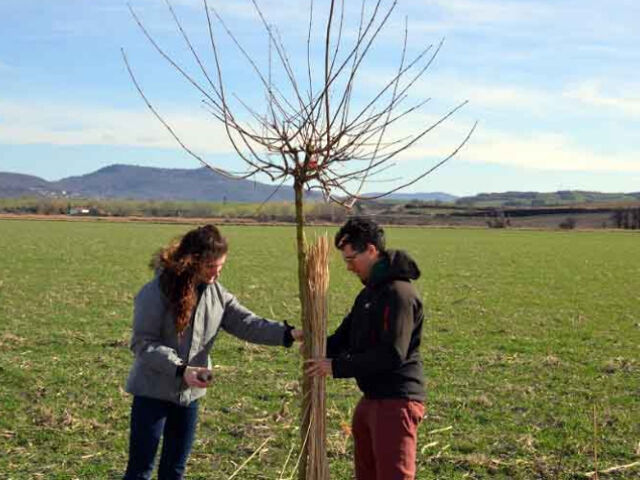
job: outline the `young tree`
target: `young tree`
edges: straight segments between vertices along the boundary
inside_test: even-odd
[[[209,71],[169,1],[165,0],[178,32],[189,52],[200,79],[191,74],[161,47],[132,8],[131,13],[142,32],[158,53],[202,96],[204,104],[215,120],[221,123],[233,148],[246,167],[246,171],[233,173],[208,162],[186,145],[171,126],[156,110],[143,91],[123,51],[123,58],[135,86],[149,108],[186,152],[212,171],[230,178],[249,178],[261,175],[281,185],[289,181],[295,193],[295,208],[299,290],[302,323],[305,330],[305,358],[309,357],[312,348],[308,317],[309,307],[305,298],[304,191],[320,191],[326,200],[351,208],[358,200],[385,196],[413,184],[431,173],[454,156],[468,140],[475,128],[475,123],[462,141],[448,156],[409,180],[399,182],[382,194],[362,195],[364,185],[393,167],[392,159],[413,146],[467,103],[458,104],[431,124],[420,126],[409,134],[395,134],[394,129],[427,103],[429,99],[410,102],[408,94],[432,64],[443,44],[425,46],[408,59],[408,31],[405,17],[402,46],[398,52],[397,66],[368,98],[359,94],[357,81],[361,78],[365,60],[371,56],[372,48],[397,7],[397,0],[361,1],[353,23],[349,22],[349,11],[355,2],[347,4],[346,0],[329,0],[320,4],[324,10],[319,13],[313,0],[309,0],[306,27],[306,53],[301,61],[293,60],[277,28],[270,24],[256,0],[249,0],[265,33],[266,49],[257,55],[249,52],[213,6],[203,0],[203,10],[214,69]],[[235,47],[234,54],[243,57],[264,94],[264,103],[258,107],[229,92],[225,74],[224,55],[233,53],[220,50],[219,29]],[[308,431],[308,401],[309,379],[303,380],[303,407],[302,436]],[[301,478],[306,478],[306,454],[302,454]],[[298,2],[291,2],[291,8],[297,8]]]

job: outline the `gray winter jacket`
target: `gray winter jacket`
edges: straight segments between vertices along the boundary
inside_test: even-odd
[[[206,389],[188,387],[176,373],[177,367],[185,364],[192,366],[211,367],[209,355],[220,328],[239,338],[254,343],[269,345],[283,345],[287,326],[257,316],[239,303],[236,298],[217,282],[206,287],[197,305],[189,338],[179,339],[174,326],[174,315],[169,308],[168,301],[161,290],[158,275],[139,291],[134,301],[134,313],[133,330],[130,347],[136,356],[126,384],[126,391],[135,395],[170,401],[185,406],[206,393]],[[190,348],[181,356],[180,342],[190,341]]]

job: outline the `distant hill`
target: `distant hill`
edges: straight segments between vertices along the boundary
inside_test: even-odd
[[[404,201],[415,201],[432,202],[437,201],[447,203],[455,202],[459,197],[449,194],[441,192],[435,192],[423,193],[417,192],[419,193],[394,193],[384,198],[386,199]]]
[[[111,165],[89,174],[67,178],[54,182],[49,182],[38,177],[8,173],[0,173],[0,197],[39,196],[57,196],[99,198],[116,198],[223,202],[263,202],[273,194],[270,201],[292,201],[294,197],[293,188],[284,185],[279,189],[275,186],[249,180],[232,180],[205,168],[193,169],[169,169],[122,165]],[[310,198],[320,198],[314,194]]]
[[[263,202],[273,194],[271,201],[293,201],[294,197],[293,189],[287,185],[281,187],[248,180],[232,180],[205,168],[193,169],[168,169],[115,164],[85,175],[69,177],[52,183],[38,177],[12,173],[0,173],[0,197],[40,196],[51,197],[121,198],[154,200],[175,200],[221,202],[225,201],[254,203]],[[453,202],[457,197],[443,193],[398,193],[392,195],[387,199],[403,201],[415,200]],[[315,193],[307,195],[309,199],[320,199],[321,195]]]
[[[257,203],[263,202],[273,194],[269,201],[293,201],[294,196],[293,189],[288,186],[279,187],[249,180],[232,180],[205,168],[191,169],[168,169],[115,164],[85,175],[70,177],[51,182],[35,176],[13,173],[0,172],[0,198],[33,197],[65,197],[78,198],[156,200]],[[624,203],[640,201],[640,193],[605,193],[585,191],[560,191],[551,193],[525,192],[485,193],[461,198],[442,192],[421,193],[396,193],[379,200],[384,203],[389,200],[393,202],[434,202],[453,203],[460,207],[541,207],[599,203]],[[321,195],[315,193],[307,195],[309,200],[321,199]]]
[[[50,183],[45,180],[35,176],[13,173],[4,173],[0,172],[0,197],[7,198],[25,196],[48,196],[56,193]]]
[[[474,196],[464,197],[457,199],[456,204],[463,206],[486,207],[536,207],[587,204],[591,203],[595,204],[608,203],[624,203],[640,201],[640,192],[630,193],[605,193],[589,191],[567,190],[568,191],[547,192],[543,193],[539,192],[514,192],[492,193],[482,193]]]

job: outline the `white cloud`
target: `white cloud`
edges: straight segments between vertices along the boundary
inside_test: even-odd
[[[410,91],[411,97],[417,99],[430,97],[434,99],[455,103],[465,99],[469,100],[471,109],[488,109],[506,114],[518,113],[520,117],[530,114],[548,116],[567,115],[573,118],[584,118],[586,113],[601,118],[604,108],[616,115],[622,120],[627,119],[633,120],[640,117],[640,84],[617,84],[614,88],[611,82],[607,83],[598,79],[588,79],[575,84],[546,89],[509,84],[491,83],[474,80],[463,80],[457,77],[435,74],[414,85]],[[380,72],[367,72],[363,84],[367,88],[373,90],[382,88],[390,74],[385,75]]]
[[[302,22],[305,27],[308,19],[308,2],[292,1],[290,5],[284,6],[282,0],[258,0],[257,3],[263,14],[269,22],[274,22],[280,27],[295,27],[298,23],[284,24],[279,22]],[[253,22],[259,23],[260,19],[253,5],[250,0],[237,0],[225,2],[221,2],[214,0],[208,0],[209,9],[214,9],[222,16],[223,20],[231,22],[228,26],[232,27],[234,21]],[[197,18],[204,20],[206,16],[202,0],[169,0],[172,6],[179,17],[195,14]],[[152,0],[138,0],[132,4],[134,10],[152,8],[159,11],[164,10],[169,17],[169,12],[164,1]],[[187,9],[191,10],[189,14]]]
[[[556,171],[611,172],[640,172],[640,154],[634,151],[602,153],[577,145],[569,136],[548,132],[542,132],[534,134],[516,134],[503,131],[487,129],[480,125],[467,144],[459,153],[457,158],[476,163],[498,164],[528,169]],[[418,145],[402,155],[402,159],[444,158],[458,146],[467,133],[468,122],[454,122],[440,126],[436,132]]]
[[[58,104],[24,103],[0,101],[0,143],[9,144],[99,145],[179,149],[178,144],[150,112],[144,109],[120,110],[113,108]],[[487,125],[481,125],[457,157],[472,162],[504,165],[541,170],[603,172],[640,172],[640,155],[629,145],[626,150],[600,150],[589,141],[580,142],[569,134],[561,135],[534,125],[525,133],[516,133]],[[474,102],[499,108],[532,109],[561,102],[572,104],[579,102],[594,108],[612,108],[627,114],[638,115],[638,100],[601,95],[599,84],[586,83],[553,95],[540,90],[506,86],[469,86],[470,96]],[[204,110],[186,111],[172,109],[161,111],[163,116],[187,145],[199,154],[228,154],[233,152],[222,126]],[[461,142],[470,127],[469,112],[463,111],[440,126],[397,159],[396,173],[402,173],[406,161],[430,158],[435,160],[446,157]],[[408,132],[416,132],[416,125],[428,125],[436,121],[436,116],[416,114],[405,122],[388,131],[389,139],[402,137]]]
[[[557,5],[532,1],[516,1],[486,0],[481,2],[474,0],[424,0],[420,2],[406,2],[397,9],[404,15],[409,10],[409,34],[444,34],[449,35],[455,32],[492,32],[491,36],[497,39],[507,35],[511,35],[514,26],[518,26],[518,35],[525,33],[530,36],[532,30],[538,25],[546,23],[557,18]]]
[[[577,101],[585,105],[597,108],[605,108],[617,111],[623,114],[631,116],[640,117],[640,85],[629,85],[624,88],[625,95],[621,94],[616,96],[603,93],[603,89],[602,82],[595,80],[590,80],[573,86],[565,90],[563,96],[568,99]]]
[[[524,1],[502,1],[498,0],[490,1],[487,0],[480,2],[473,0],[432,0],[428,3],[437,5],[441,9],[449,16],[451,21],[455,23],[464,22],[472,22],[475,24],[511,22],[525,20],[529,21],[535,18],[546,18],[550,16],[553,8],[546,4],[541,4],[536,2]]]
[[[481,62],[478,56],[487,52],[494,57],[486,59],[493,65],[516,50],[526,51],[531,59],[539,62],[538,58],[551,62],[567,54],[595,44],[600,50],[597,55],[607,59],[605,49],[615,50],[615,57],[623,56],[632,59],[638,59],[633,46],[638,44],[638,22],[640,18],[640,2],[625,0],[610,0],[606,2],[594,0],[565,0],[552,2],[541,0],[424,0],[420,2],[402,2],[406,5],[411,5],[414,15],[409,16],[409,32],[428,35],[444,35],[450,38],[471,39],[475,43],[457,53],[463,58],[473,55],[474,61]]]
[[[523,115],[539,117],[547,115],[551,112],[561,109],[566,112],[578,107],[569,99],[563,97],[561,93],[538,88],[507,84],[493,84],[474,79],[466,80],[454,76],[433,74],[426,77],[412,86],[408,93],[411,99],[406,104],[430,98],[447,108],[468,100],[469,104],[464,110],[472,110],[475,115],[483,115],[489,113],[498,113],[507,117],[516,114],[522,119]],[[370,70],[363,74],[361,97],[364,90],[370,98],[383,88],[393,75],[388,72]],[[429,104],[426,108],[431,108]]]
[[[551,95],[539,90],[508,86],[472,86],[467,91],[467,96],[472,103],[491,108],[541,110],[551,101]]]
[[[553,105],[557,105],[557,94],[538,88],[530,88],[516,85],[483,83],[478,81],[466,81],[446,76],[433,76],[430,82],[416,87],[416,93],[425,96],[430,92],[430,96],[441,99],[468,99],[472,106],[509,111],[513,110],[539,112],[548,111]]]
[[[512,135],[501,133],[491,133],[481,140],[471,143],[463,155],[470,161],[488,163],[495,163],[532,169],[564,171],[618,172],[640,172],[640,155],[632,152],[624,153],[610,153],[604,154],[582,148],[565,136],[551,133],[543,133],[531,136],[523,135]]]
[[[111,108],[56,104],[35,104],[4,102],[0,101],[0,143],[13,144],[92,145],[109,145],[160,148],[179,148],[178,144],[150,112],[143,110],[120,110]],[[163,112],[163,118],[170,124],[185,143],[197,152],[208,153],[230,153],[231,149],[223,129],[218,122],[205,111],[183,112],[182,111]]]

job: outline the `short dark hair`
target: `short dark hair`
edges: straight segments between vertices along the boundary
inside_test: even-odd
[[[349,244],[354,251],[362,252],[366,249],[368,244],[372,244],[381,252],[385,252],[385,237],[383,229],[374,221],[370,219],[361,217],[353,217],[346,222],[340,229],[335,236],[334,243],[336,247],[341,250],[345,245]]]

